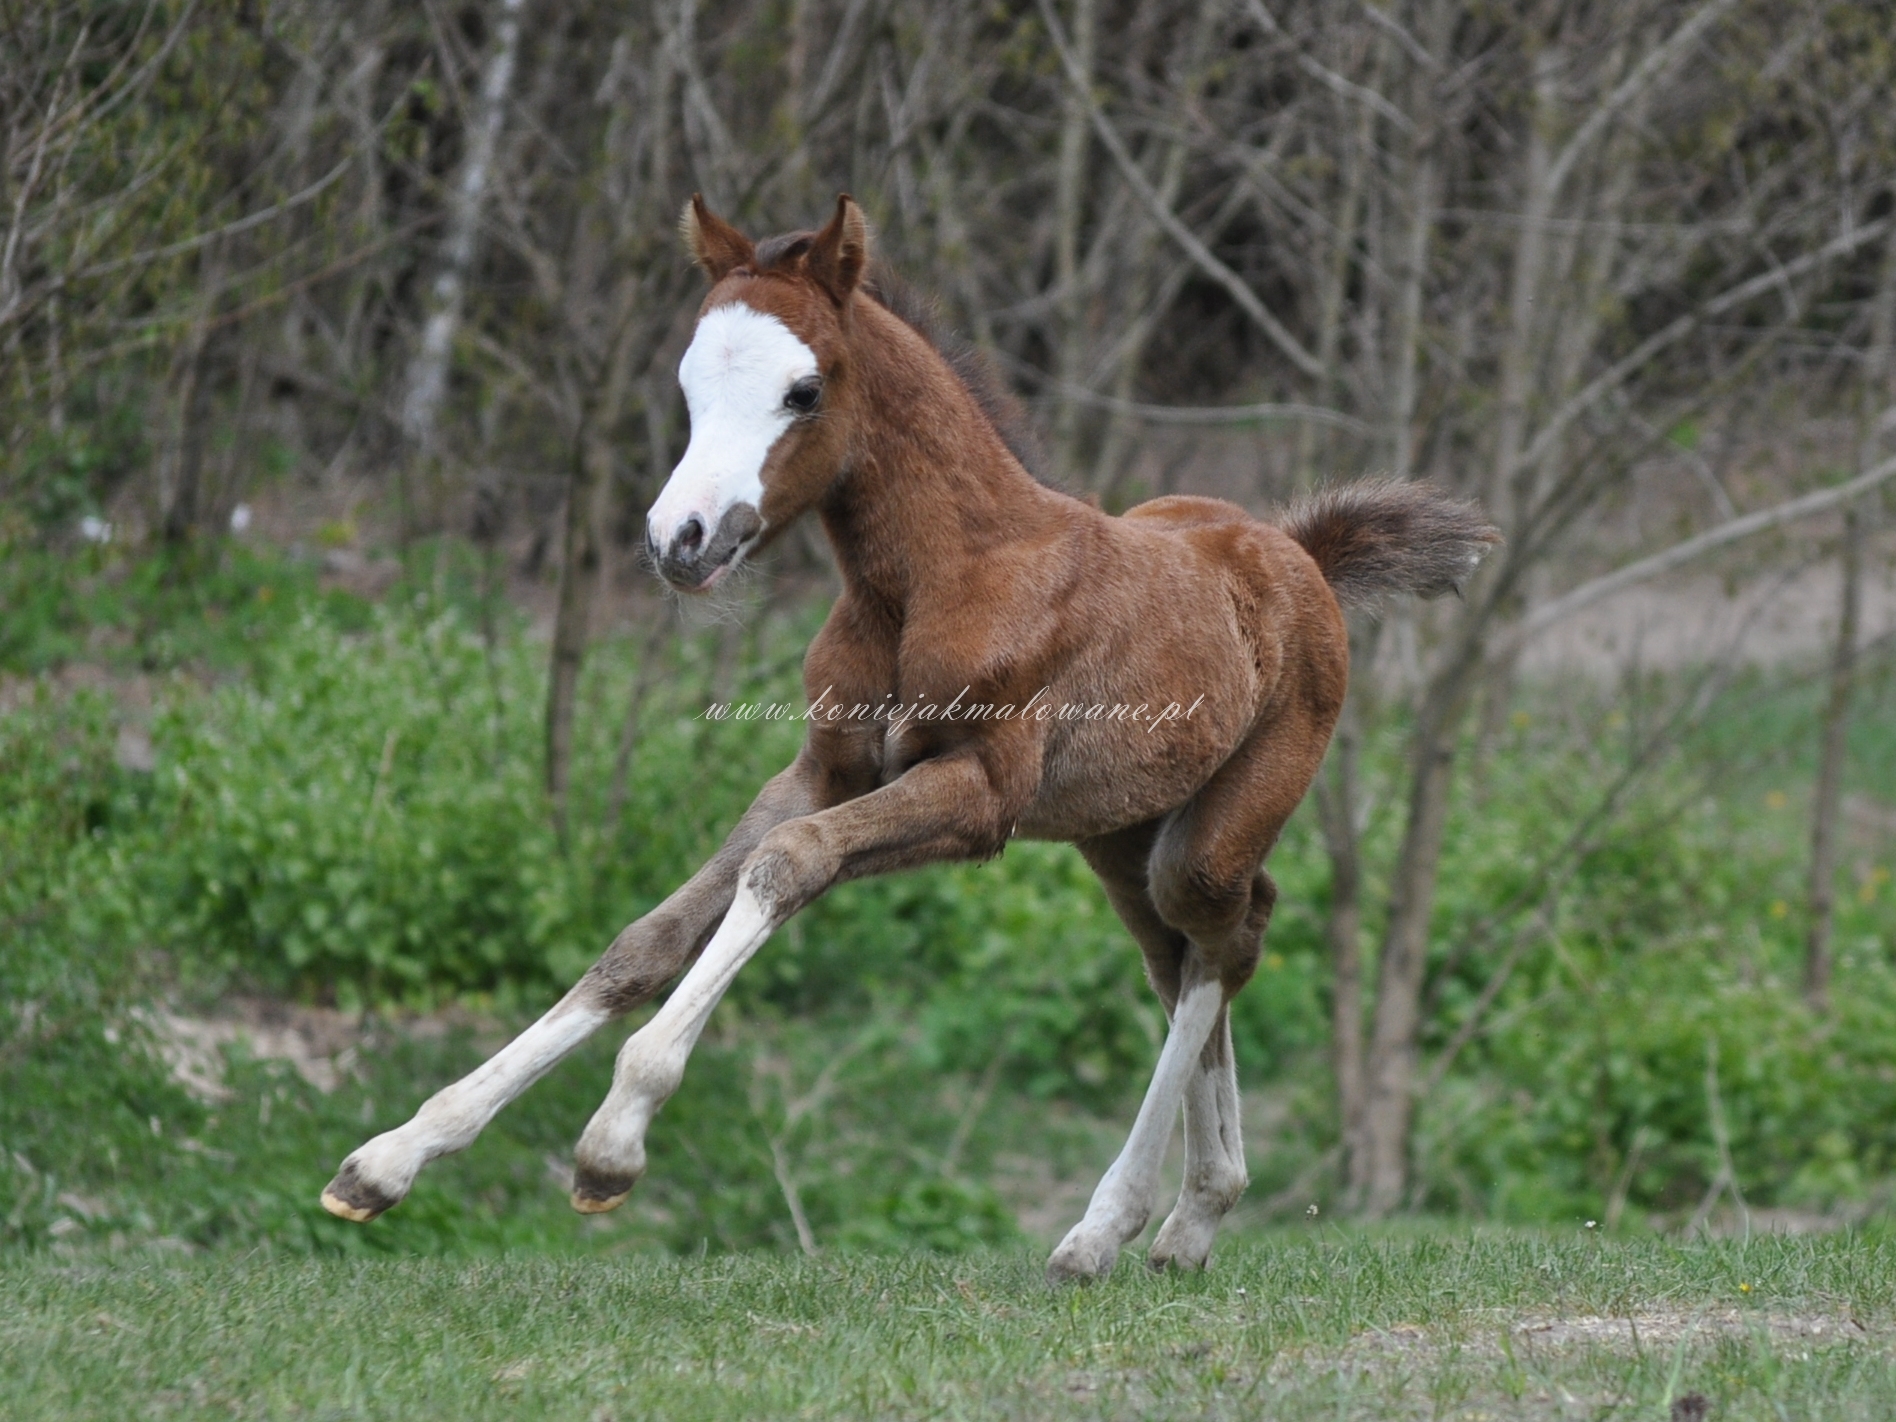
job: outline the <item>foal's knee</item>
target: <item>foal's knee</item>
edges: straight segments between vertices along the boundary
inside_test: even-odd
[[[827,842],[820,828],[805,819],[778,825],[770,831],[746,861],[739,875],[740,883],[754,895],[759,905],[773,919],[784,917],[821,895],[835,880],[841,869],[840,857]]]
[[[710,917],[707,926],[699,927],[661,908],[626,927],[582,978],[577,990],[613,1017],[620,1016],[646,1003],[687,967],[703,947],[718,919]]]

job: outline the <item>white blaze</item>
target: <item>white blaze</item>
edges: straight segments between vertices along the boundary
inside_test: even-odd
[[[815,353],[780,320],[738,302],[713,309],[700,322],[679,367],[679,379],[690,412],[691,434],[688,449],[648,515],[648,529],[657,546],[665,549],[691,514],[699,516],[708,539],[727,510],[741,501],[760,508],[763,495],[761,475],[768,453],[795,418],[783,400],[794,381],[819,373]]]

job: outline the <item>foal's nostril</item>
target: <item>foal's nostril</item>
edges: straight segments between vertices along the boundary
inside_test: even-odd
[[[702,519],[694,513],[688,517],[678,532],[674,541],[674,549],[676,553],[689,556],[697,553],[702,547],[705,537],[705,528]]]

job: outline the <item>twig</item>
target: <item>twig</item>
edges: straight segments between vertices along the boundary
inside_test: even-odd
[[[767,1137],[774,1173],[791,1215],[800,1245],[806,1255],[815,1256],[819,1248],[805,1211],[788,1153],[788,1138],[798,1124],[819,1109],[834,1087],[837,1075],[846,1063],[870,1044],[881,1031],[880,1024],[872,1023],[834,1055],[822,1069],[808,1091],[786,1103],[782,1128]],[[763,1056],[753,1059],[753,1080],[758,1080],[768,1073],[788,1081],[788,1066],[774,1071],[768,1070]],[[753,1096],[753,1111],[761,1117],[761,1103]]]
[[[1274,420],[1300,421],[1331,426],[1364,436],[1370,433],[1369,425],[1338,410],[1296,403],[1263,403],[1234,406],[1167,406],[1137,402],[1095,392],[1077,384],[1045,376],[1042,387],[1057,391],[1065,399],[1154,424],[1188,426],[1223,426]]]
[[[1098,137],[1120,169],[1125,182],[1140,199],[1160,227],[1184,250],[1194,263],[1229,294],[1235,303],[1305,375],[1321,380],[1325,373],[1322,362],[1301,344],[1271,312],[1241,276],[1215,256],[1162,199],[1095,100],[1083,69],[1072,51],[1050,0],[1040,0],[1040,11],[1076,96],[1085,108]]]
[[[1737,1181],[1718,1081],[1718,1040],[1715,1034],[1707,1033],[1705,1086],[1709,1120],[1720,1162],[1719,1168],[1706,1194],[1685,1231],[1688,1237],[1701,1231],[1720,1195],[1728,1189],[1740,1212],[1748,1237],[1751,1227],[1750,1215]]]
[[[1755,513],[1719,525],[1673,547],[1592,580],[1534,609],[1508,636],[1498,639],[1489,656],[1498,659],[1547,627],[1620,590],[1671,571],[1709,553],[1750,536],[1810,516],[1849,501],[1896,476],[1896,457],[1892,457],[1845,483],[1796,498]]]
[[[1256,1209],[1267,1217],[1277,1214],[1307,1197],[1310,1188],[1323,1173],[1333,1168],[1341,1157],[1343,1148],[1340,1143],[1333,1146],[1312,1162],[1288,1185],[1259,1203]]]
[[[1010,1037],[1008,1047],[996,1051],[985,1068],[967,1105],[960,1115],[940,1163],[940,1173],[945,1176],[952,1174],[974,1126],[996,1089],[1001,1072],[1009,1055],[1012,1042]]]
[[[1615,1229],[1624,1209],[1638,1163],[1651,1138],[1650,1129],[1642,1125],[1636,1129],[1626,1157],[1609,1193],[1602,1219],[1602,1230],[1609,1232]]]

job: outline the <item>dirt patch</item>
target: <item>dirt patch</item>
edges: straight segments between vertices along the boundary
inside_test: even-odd
[[[1652,1350],[1705,1347],[1727,1339],[1809,1348],[1872,1344],[1887,1348],[1893,1341],[1886,1331],[1873,1332],[1850,1315],[1819,1313],[1787,1314],[1737,1308],[1713,1309],[1652,1309],[1619,1316],[1583,1315],[1519,1315],[1497,1309],[1449,1330],[1406,1323],[1359,1334],[1338,1350],[1289,1350],[1271,1365],[1272,1381],[1280,1383],[1318,1371],[1376,1374],[1426,1364],[1452,1354],[1473,1360],[1493,1361],[1522,1350],[1570,1355],[1598,1351],[1631,1356]]]
[[[1523,652],[1522,667],[1528,674],[1580,673],[1609,681],[1630,668],[1675,669],[1727,657],[1749,665],[1794,665],[1827,656],[1834,640],[1840,601],[1840,572],[1833,564],[1753,578],[1734,589],[1719,577],[1706,575],[1631,588],[1545,630]],[[1864,579],[1859,638],[1864,645],[1896,634],[1896,564],[1878,568]]]
[[[1709,1342],[1720,1338],[1769,1339],[1774,1342],[1859,1343],[1871,1341],[1870,1330],[1852,1317],[1832,1315],[1782,1315],[1735,1309],[1689,1312],[1681,1310],[1650,1311],[1619,1317],[1585,1315],[1531,1319],[1514,1324],[1509,1331],[1515,1342],[1546,1348],[1602,1347],[1632,1352],[1655,1346],[1674,1347],[1681,1343]]]
[[[373,1047],[375,1037],[392,1032],[410,1039],[435,1040],[454,1030],[472,1030],[485,1053],[497,1050],[509,1034],[499,1023],[459,1008],[394,1020],[360,1013],[305,1006],[265,998],[234,998],[220,1004],[213,1016],[193,1016],[162,1007],[141,1009],[136,1015],[156,1040],[160,1054],[175,1081],[204,1102],[228,1101],[232,1093],[225,1083],[226,1049],[236,1047],[255,1060],[286,1061],[307,1084],[328,1095],[348,1079],[362,1080],[358,1068],[361,1050]]]

